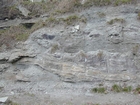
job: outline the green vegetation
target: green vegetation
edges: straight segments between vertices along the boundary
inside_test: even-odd
[[[112,86],[112,91],[117,92],[131,92],[132,91],[132,87],[131,86],[127,86],[123,87],[119,85],[115,84]]]
[[[112,91],[117,92],[121,92],[122,89],[121,86],[115,84],[115,85],[112,86]]]
[[[74,23],[75,22],[79,21],[79,17],[75,15],[71,15],[73,16],[70,16],[65,19],[64,18],[64,22],[65,22],[68,24],[66,25],[70,25]]]
[[[123,4],[133,3],[132,2],[136,0],[116,0],[114,4],[116,6]]]
[[[87,2],[82,6],[86,7],[90,7],[94,5],[97,6],[105,6],[110,5],[119,6],[117,5],[132,3],[130,4],[135,3],[138,1],[136,0],[87,0]]]
[[[132,91],[132,87],[130,86],[126,87],[123,87],[122,90],[124,92],[131,92]]]
[[[19,41],[25,41],[28,37],[29,35],[25,33],[26,34],[21,34],[16,36],[16,40]]]
[[[18,40],[23,40],[23,41],[27,39],[28,35],[26,34],[28,34],[27,30],[24,26],[20,25],[21,26],[12,26],[8,29],[4,30],[1,34],[1,39],[5,39],[5,41],[8,41],[8,38],[10,42],[11,39]]]
[[[72,25],[74,23],[81,22],[86,23],[87,19],[83,17],[79,17],[76,15],[70,15],[72,16],[68,16],[67,18],[61,19],[68,25]]]
[[[140,86],[137,86],[135,90],[134,91],[135,94],[140,94]]]
[[[93,87],[92,92],[97,93],[105,93],[106,89],[104,87],[100,87],[98,88],[94,88]]]
[[[94,0],[94,5],[98,6],[102,6],[109,5],[111,4],[111,0]]]
[[[111,25],[117,22],[125,23],[124,22],[126,21],[124,19],[120,18],[116,18],[114,19],[113,19],[107,22],[110,26]]]
[[[115,84],[113,86],[112,84],[111,91],[116,93],[125,92],[127,93],[132,92],[135,94],[140,94],[140,86],[135,87],[137,88],[132,89],[132,86],[122,86]],[[106,94],[108,90],[107,88],[103,87],[103,85],[101,84],[99,84],[99,87],[92,88],[91,91],[95,93],[105,93]]]
[[[60,21],[54,17],[52,16],[48,18],[44,24],[46,26],[55,26],[57,23],[58,25]]]
[[[5,28],[7,29],[0,30],[0,48],[3,44],[6,45],[8,49],[11,48],[14,43],[18,41],[23,41],[27,40],[30,34],[36,30],[42,27],[43,27],[43,22],[38,22],[36,23],[31,26],[28,24],[29,25],[25,24],[21,24],[17,26],[12,26],[9,28]]]

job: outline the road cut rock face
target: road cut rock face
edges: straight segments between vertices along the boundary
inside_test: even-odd
[[[139,52],[140,54],[139,45],[139,38],[140,28],[139,21],[135,19],[136,15],[133,13],[117,13],[121,15],[116,18],[125,20],[125,23],[116,22],[112,24],[108,24],[108,22],[113,20],[114,18],[110,18],[109,12],[113,14],[113,12],[107,9],[104,13],[109,15],[101,18],[96,18],[98,17],[97,13],[100,11],[96,10],[94,11],[94,15],[95,19],[89,19],[86,24],[80,26],[78,22],[79,31],[73,31],[74,27],[70,26],[66,28],[62,26],[57,26],[53,28],[43,28],[38,30],[31,34],[28,40],[21,45],[19,49],[15,49],[7,54],[1,53],[0,60],[4,62],[11,63],[19,63],[17,62],[24,59],[28,60],[28,58],[33,59],[33,62],[30,62],[34,65],[37,65],[50,72],[56,73],[62,80],[74,82],[83,81],[109,80],[122,80],[127,81],[132,80],[137,78],[137,74],[139,75],[140,66],[139,65]],[[92,10],[87,10],[88,15],[89,16],[85,15],[86,18],[91,18]],[[130,23],[131,20],[134,23]],[[125,10],[125,8],[121,7]],[[115,9],[114,10],[116,13]]]
[[[9,84],[9,88],[5,88],[5,90],[12,91],[19,93],[30,91],[33,92],[43,92],[50,91],[50,94],[56,94],[60,84],[58,83],[62,83],[61,85],[67,83],[104,83],[109,81],[110,85],[112,83],[124,82],[125,83],[133,84],[133,86],[137,86],[139,84],[140,76],[140,22],[137,18],[137,13],[135,13],[135,6],[122,5],[124,6],[112,7],[93,8],[86,10],[78,15],[84,15],[87,19],[87,23],[77,23],[73,26],[69,26],[57,25],[53,27],[46,27],[39,29],[32,33],[28,39],[24,42],[20,43],[16,48],[9,51],[0,53],[0,75],[2,75],[0,85],[5,86],[5,83],[2,81],[15,81],[18,83]],[[108,24],[114,19],[115,20],[116,18],[125,20],[125,22],[116,21],[112,24]],[[104,17],[99,17],[98,12],[106,14]],[[78,30],[75,31],[75,26],[78,26]],[[131,11],[127,8],[132,7]],[[70,85],[66,85],[71,89]],[[19,86],[18,82],[21,82]],[[87,85],[91,87],[91,84]],[[22,82],[25,84],[27,85],[23,85]],[[13,88],[13,84],[15,87]]]

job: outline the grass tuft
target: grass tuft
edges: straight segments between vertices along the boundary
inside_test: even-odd
[[[110,26],[111,25],[117,22],[124,23],[126,21],[124,19],[120,18],[117,18],[113,19],[107,22]]]
[[[135,90],[134,91],[135,94],[140,94],[140,86],[137,86]]]
[[[112,86],[112,91],[117,92],[121,92],[122,89],[121,86],[120,86],[116,84]]]
[[[97,93],[105,93],[106,89],[104,87],[100,87],[98,88],[94,88],[93,87],[92,92]]]
[[[79,20],[79,17],[77,15],[74,15],[70,16],[65,19],[64,20],[65,23],[66,21],[67,25],[70,25]]]
[[[119,85],[115,84],[112,86],[112,91],[117,92],[131,92],[132,91],[132,87],[131,86],[127,86],[123,87]]]

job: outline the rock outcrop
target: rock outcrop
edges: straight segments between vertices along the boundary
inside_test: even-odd
[[[48,71],[56,74],[60,76],[62,80],[67,81],[75,82],[80,81],[86,81],[107,80],[126,81],[133,80],[140,77],[135,74],[139,74],[139,68],[140,70],[139,61],[139,31],[140,33],[139,27],[140,27],[138,23],[139,21],[135,19],[136,15],[132,15],[124,13],[121,13],[120,17],[115,17],[115,19],[106,20],[109,16],[104,17],[100,18],[95,18],[94,21],[89,19],[87,23],[82,26],[78,24],[74,26],[69,27],[66,29],[63,27],[56,26],[55,28],[43,28],[38,30],[31,34],[28,40],[23,44],[24,46],[22,50],[16,50],[11,52],[9,56],[4,56],[0,56],[0,61],[5,61],[11,63],[15,63],[24,59],[33,58],[34,60],[33,65],[37,65],[44,69]],[[106,15],[113,12],[108,10],[110,9],[106,9]],[[122,20],[122,17],[124,21],[125,19],[125,23],[120,23],[118,20]],[[117,20],[112,24],[107,24],[113,20]],[[92,14],[92,10],[87,10],[90,14]],[[95,14],[94,17],[98,17],[98,14]],[[128,21],[133,21],[133,24]],[[124,10],[125,12],[125,7],[122,7]],[[74,28],[77,31],[73,31]],[[113,7],[118,9],[118,7]],[[114,8],[114,13],[116,12]],[[87,18],[91,17],[89,15]]]

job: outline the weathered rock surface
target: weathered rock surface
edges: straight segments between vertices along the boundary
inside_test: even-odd
[[[21,73],[20,73],[16,75],[16,81],[23,82],[30,82],[30,80]]]
[[[88,13],[92,14],[94,11],[94,19],[90,19],[90,15],[87,16],[88,22],[84,26],[76,25],[72,27],[68,27],[66,30],[64,26],[57,26],[54,28],[43,28],[38,30],[31,34],[30,38],[24,43],[26,51],[24,54],[20,52],[13,53],[8,60],[10,62],[14,62],[18,60],[23,57],[27,56],[25,53],[33,54],[33,55],[37,55],[35,59],[33,64],[37,65],[44,69],[48,71],[56,74],[60,76],[62,80],[67,81],[75,82],[82,81],[93,81],[100,80],[127,81],[136,79],[138,75],[133,75],[139,73],[140,66],[138,65],[139,59],[139,31],[140,33],[138,21],[134,18],[137,16],[133,12],[128,14],[120,12],[120,16],[116,16],[112,12],[117,13],[120,8],[116,7],[114,7],[113,11],[110,11],[110,8],[107,8],[105,12],[106,12],[107,16],[100,18],[98,16],[98,8],[96,11],[93,7],[93,10],[87,10],[87,14]],[[110,21],[117,18],[126,20],[124,25],[124,23],[116,22],[113,24],[106,24]],[[104,12],[104,9],[99,10],[103,12]],[[133,20],[133,24],[129,22]],[[132,5],[131,8],[135,8]],[[126,6],[120,7],[123,8]],[[64,30],[63,32],[60,30]],[[111,14],[113,15],[108,15]]]
[[[26,53],[21,51],[17,52],[15,52],[13,51],[10,56],[8,60],[8,62],[12,63],[16,62],[21,59],[26,57],[31,58],[35,57],[35,55],[30,55]]]
[[[7,52],[3,53],[0,53],[0,61],[7,61],[9,58],[9,54],[11,53],[5,53]]]
[[[6,64],[0,64],[0,72],[4,72],[10,65]]]

